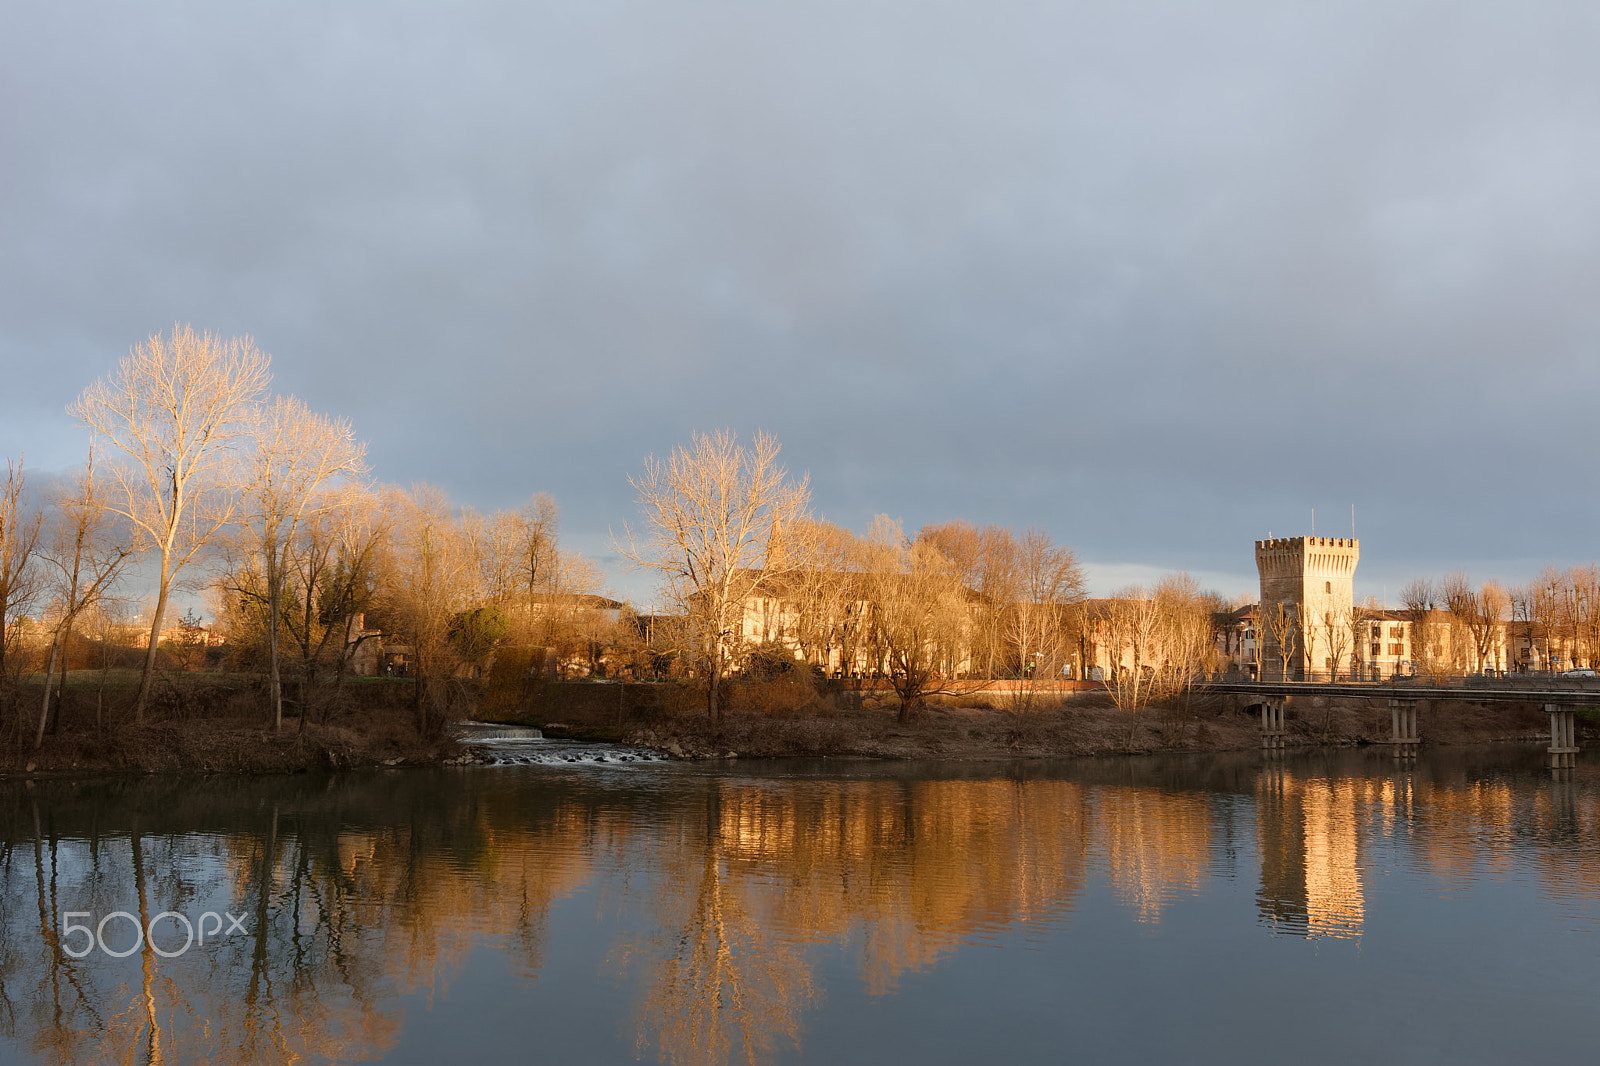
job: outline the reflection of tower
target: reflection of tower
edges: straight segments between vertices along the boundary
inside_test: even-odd
[[[1336,785],[1326,779],[1298,780],[1278,767],[1264,769],[1257,805],[1258,839],[1261,858],[1261,887],[1257,898],[1262,919],[1286,932],[1312,936],[1359,936],[1364,915],[1364,895],[1361,881],[1354,784],[1347,780]]]
[[[1294,780],[1280,765],[1263,767],[1256,805],[1257,831],[1261,870],[1261,885],[1257,901],[1262,920],[1272,926],[1287,926],[1286,932],[1303,932],[1306,927],[1306,879],[1304,821]]]
[[[1354,785],[1347,777],[1336,785],[1324,779],[1308,783],[1304,797],[1306,856],[1306,888],[1308,932],[1312,935],[1335,936],[1359,935],[1364,915],[1364,899],[1358,855]]]
[[[1257,541],[1255,548],[1260,584],[1260,609],[1259,639],[1263,638],[1262,669],[1264,680],[1306,679],[1308,671],[1314,674],[1329,671],[1329,659],[1341,644],[1350,655],[1349,613],[1353,603],[1353,574],[1359,559],[1359,541],[1345,538],[1294,537]],[[1289,678],[1284,677],[1284,661],[1278,646],[1286,636],[1291,653],[1288,659]],[[1285,634],[1283,625],[1273,625],[1278,618],[1293,619],[1292,631]]]

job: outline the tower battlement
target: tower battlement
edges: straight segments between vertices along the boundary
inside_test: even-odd
[[[1297,537],[1279,538],[1255,541],[1257,551],[1266,550],[1278,550],[1301,549],[1310,547],[1359,549],[1359,540],[1351,538],[1329,538],[1309,536]]]

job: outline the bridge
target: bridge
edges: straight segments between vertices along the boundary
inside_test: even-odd
[[[1457,678],[1438,683],[1427,681],[1318,683],[1308,682],[1210,681],[1197,686],[1201,691],[1250,697],[1249,707],[1260,714],[1263,751],[1283,751],[1288,740],[1284,711],[1289,698],[1296,696],[1318,696],[1388,701],[1393,729],[1389,740],[1397,758],[1413,758],[1421,741],[1417,724],[1418,703],[1439,701],[1541,703],[1550,717],[1550,764],[1553,769],[1573,767],[1578,748],[1574,712],[1581,707],[1600,707],[1600,681],[1537,677],[1500,679],[1480,678]]]

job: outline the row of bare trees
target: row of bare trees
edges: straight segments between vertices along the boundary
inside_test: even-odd
[[[714,720],[721,714],[720,687],[742,646],[778,640],[824,672],[884,679],[896,691],[903,720],[914,717],[923,700],[960,678],[1058,671],[1065,654],[1067,609],[1083,600],[1083,575],[1072,552],[1034,530],[1018,538],[1008,530],[951,522],[908,536],[899,524],[881,515],[864,536],[812,516],[805,479],[791,479],[779,461],[780,445],[771,435],[759,434],[746,446],[729,432],[695,436],[664,459],[651,458],[633,482],[644,521],[619,547],[635,565],[658,575],[664,600],[689,622],[685,651],[707,689],[707,710]]]
[[[1092,614],[1111,660],[1101,667],[1107,690],[1116,706],[1124,710],[1188,699],[1197,683],[1220,668],[1214,618],[1220,606],[1216,595],[1202,592],[1196,579],[1185,572],[1163,576],[1151,588],[1135,585],[1118,590]]]
[[[451,680],[483,667],[495,646],[507,642],[553,647],[569,655],[579,639],[599,573],[580,556],[558,550],[557,509],[548,495],[536,494],[525,507],[486,514],[453,506],[438,488],[421,484],[410,489],[348,485],[320,499],[270,557],[257,551],[253,532],[240,530],[222,539],[212,588],[214,610],[238,665],[266,668],[274,701],[274,722],[281,722],[282,698],[274,665],[278,642],[290,646],[301,726],[312,712],[336,701],[349,673],[361,660],[376,668],[382,646],[394,650],[414,686],[414,706],[420,728],[436,729],[452,706]]]
[[[1515,671],[1600,668],[1600,565],[1591,564],[1562,569],[1546,565],[1534,579],[1522,585],[1503,585],[1490,580],[1476,586],[1460,571],[1437,580],[1419,578],[1407,584],[1401,594],[1403,616],[1411,625],[1411,654],[1419,673],[1481,672],[1497,663]]]
[[[319,685],[341,686],[357,654],[380,628],[405,648],[423,722],[432,723],[430,684],[483,657],[490,645],[506,637],[554,644],[578,603],[599,585],[598,572],[581,558],[558,551],[556,504],[541,493],[522,509],[485,515],[451,507],[437,488],[377,488],[368,483],[364,449],[348,422],[320,415],[292,396],[269,397],[270,361],[248,338],[225,339],[179,326],[134,348],[112,375],[91,385],[69,409],[93,434],[86,466],[40,493],[29,491],[20,461],[7,463],[0,487],[0,722],[18,736],[20,673],[41,670],[45,679],[33,738],[37,747],[60,700],[76,635],[91,618],[106,667],[115,636],[128,645],[118,585],[146,584],[152,591],[132,718],[142,721],[150,704],[174,591],[209,589],[216,619],[233,652],[263,673],[272,728],[282,728],[286,701],[298,704],[302,726]]]

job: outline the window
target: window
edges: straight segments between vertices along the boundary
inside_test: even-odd
[[[1403,653],[1403,644],[1399,643],[1389,643],[1389,655],[1397,657],[1401,656]]]
[[[1375,657],[1381,654],[1381,644],[1377,642],[1373,642],[1371,645],[1371,655]]]
[[[1331,594],[1331,581],[1325,581],[1325,593]]]

